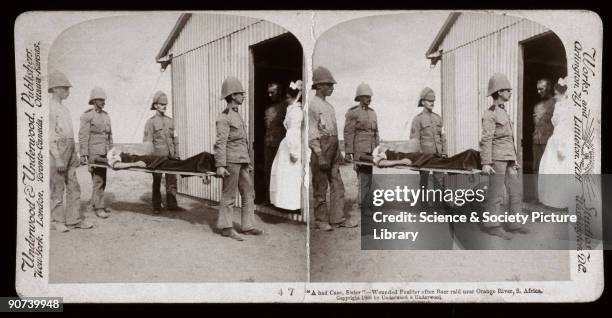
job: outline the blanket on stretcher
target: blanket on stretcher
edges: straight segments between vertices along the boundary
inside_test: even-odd
[[[215,172],[216,170],[214,155],[206,152],[203,152],[183,160],[179,160],[167,157],[168,156],[143,155],[138,155],[127,153],[120,153],[121,162],[136,162],[140,161],[145,162],[147,169],[156,170],[161,170],[183,172],[199,172],[203,173],[208,172]],[[94,160],[95,163],[102,163],[109,164],[106,158],[101,157]]]
[[[433,154],[427,154],[418,152],[408,153],[397,152],[390,150],[385,151],[385,154],[388,160],[393,160],[410,159],[414,163],[410,166],[421,168],[443,169],[468,170],[480,169],[482,168],[480,156],[479,152],[473,149],[469,149],[451,157],[445,158],[440,157]],[[366,162],[373,162],[373,157],[368,155],[362,155],[359,159]]]

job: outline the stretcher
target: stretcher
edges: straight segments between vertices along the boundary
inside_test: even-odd
[[[378,167],[381,168],[388,168],[407,169],[415,171],[422,171],[439,173],[450,174],[478,174],[482,172],[481,170],[477,169],[468,170],[454,169],[431,168],[419,167],[407,165],[396,165],[388,167]],[[375,167],[376,165],[370,162],[358,161],[352,161],[353,164],[360,165],[371,166]]]
[[[88,166],[91,167],[105,168],[115,170],[117,171],[120,170],[132,171],[149,173],[172,174],[183,176],[197,176],[202,178],[207,177],[217,177],[218,175],[214,172],[197,172],[183,171],[161,170],[155,170],[144,168],[137,167],[133,167],[122,169],[115,169],[110,166],[106,164],[96,163],[89,163]]]

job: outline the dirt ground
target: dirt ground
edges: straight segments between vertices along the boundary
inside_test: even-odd
[[[112,212],[108,219],[97,218],[92,212],[84,212],[85,216],[94,223],[94,228],[87,230],[76,229],[66,233],[51,231],[50,262],[50,283],[129,283],[144,282],[148,283],[165,282],[286,282],[305,281],[307,277],[306,226],[280,218],[256,214],[256,219],[265,233],[261,236],[244,236],[246,240],[242,242],[223,237],[213,232],[217,215],[217,209],[205,201],[183,196],[178,197],[179,204],[187,211],[177,212],[164,211],[159,215],[152,214],[151,203],[151,175],[146,173],[108,170],[106,201]],[[86,167],[79,167],[78,176],[81,187],[81,211],[85,211],[91,194],[91,179]],[[239,222],[239,213],[237,209],[234,220]]]
[[[565,250],[463,250],[455,245],[455,250],[361,250],[361,228],[342,228],[329,232],[317,230],[314,223],[314,214],[311,202],[310,243],[310,277],[312,282],[340,282],[345,281],[362,282],[454,282],[499,281],[528,281],[561,280],[569,279],[569,252]],[[476,237],[501,246],[509,244],[537,244],[550,234],[550,229],[540,224],[532,224],[531,233],[517,235],[509,242],[480,232],[476,225],[464,230]],[[341,166],[341,171],[346,191],[345,211],[349,211],[354,219],[359,222],[361,218],[356,202],[357,192],[357,177],[351,165]],[[443,230],[448,237],[450,231],[447,225]],[[535,211],[538,207],[526,206]]]

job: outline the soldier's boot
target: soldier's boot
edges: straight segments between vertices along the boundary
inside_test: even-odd
[[[222,236],[231,238],[237,241],[244,241],[244,237],[243,239],[233,228],[226,228],[222,230]]]
[[[176,190],[172,190],[174,191],[168,192],[166,194],[166,201],[167,209],[170,211],[184,211],[184,209],[178,206],[178,203],[176,197],[176,193],[175,195]]]
[[[98,208],[94,210],[96,211],[95,212],[96,216],[100,218],[105,219],[109,217],[109,213],[103,208]]]
[[[244,231],[242,231],[243,234],[254,235],[262,235],[264,233],[263,230],[261,230],[257,228],[252,228],[252,229]]]
[[[53,225],[53,229],[59,232],[68,232],[69,230],[69,229],[65,224],[58,222],[56,222],[55,221],[51,224]]]
[[[333,228],[329,223],[320,221],[316,221],[316,225],[317,229],[319,229],[323,231],[333,231]]]
[[[528,227],[519,225],[518,226],[514,225],[509,225],[507,231],[508,231],[512,233],[529,234],[531,231]]]
[[[71,228],[77,229],[75,228],[84,229],[89,229],[93,228],[93,224],[89,221],[86,219],[84,219],[79,222],[79,223],[72,225],[70,225],[70,229]]]
[[[348,228],[353,228],[358,226],[357,222],[353,221],[353,220],[349,218],[340,223],[337,223],[333,224],[334,227],[339,228],[343,227]]]
[[[181,211],[185,211],[185,209],[179,206],[175,203],[174,205],[169,205],[168,208],[169,211],[179,212]]]
[[[500,237],[506,240],[510,240],[513,238],[513,234],[505,231],[501,226],[497,226],[487,229],[487,232],[489,235],[496,236]]]

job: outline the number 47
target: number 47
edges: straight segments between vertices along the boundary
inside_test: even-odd
[[[294,291],[294,288],[287,288],[287,290],[289,294],[289,296],[292,296]],[[281,288],[278,293],[281,296],[283,296],[283,289]]]

